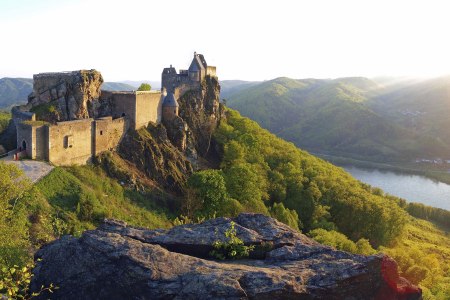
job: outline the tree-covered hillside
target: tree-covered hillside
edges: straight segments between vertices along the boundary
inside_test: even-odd
[[[29,190],[29,183],[21,179],[17,170],[0,163],[0,263],[9,266],[23,266],[31,257],[36,248],[64,234],[76,235],[99,224],[104,217],[124,220],[131,224],[149,228],[166,227],[186,222],[219,216],[235,216],[241,212],[256,212],[272,216],[294,228],[303,232],[323,243],[344,250],[362,254],[372,254],[378,251],[387,252],[396,258],[404,276],[424,288],[426,299],[439,299],[450,292],[450,238],[437,225],[413,218],[411,215],[430,220],[448,230],[449,212],[420,205],[407,204],[404,200],[386,195],[382,192],[356,180],[343,170],[301,150],[263,129],[255,122],[241,116],[235,111],[227,109],[226,118],[215,131],[213,146],[218,155],[219,168],[199,170],[182,183],[182,197],[173,196],[170,190],[163,190],[151,173],[144,172],[133,163],[116,154],[107,153],[97,158],[95,166],[57,168]],[[174,155],[166,158],[174,170],[179,167]],[[137,140],[143,152],[149,151],[146,144]]]
[[[227,102],[229,106],[238,110],[244,115],[255,120],[264,127],[281,137],[293,142],[298,146],[317,153],[340,155],[360,159],[376,161],[408,161],[420,157],[447,157],[450,149],[449,144],[425,132],[419,132],[395,122],[372,108],[372,99],[380,98],[384,94],[385,88],[366,78],[344,78],[332,80],[323,80],[309,79],[297,80],[286,78],[278,78],[242,90],[231,95]]]

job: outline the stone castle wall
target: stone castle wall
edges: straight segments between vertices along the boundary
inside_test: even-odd
[[[34,125],[32,120],[28,123],[20,123],[17,127],[17,142],[18,148],[23,149],[23,143],[25,140],[26,148],[26,153],[28,158],[43,160],[47,158],[48,154],[48,127],[37,122]]]
[[[120,142],[125,133],[127,129],[127,123],[125,118],[112,119],[112,117],[103,117],[105,118],[98,119],[94,121],[94,139],[95,137],[94,146],[94,155],[98,155],[100,153],[104,151],[111,150],[115,149]]]
[[[147,126],[149,122],[152,122],[158,124],[161,122],[162,109],[162,105],[161,92],[145,91],[147,92],[139,91],[136,94],[136,106],[135,129],[145,126]]]
[[[49,126],[49,147],[48,160],[55,165],[78,165],[85,164],[91,160],[93,151],[93,119],[82,119],[84,120],[79,120],[64,122],[59,122],[55,125]]]
[[[109,97],[112,104],[112,115],[115,117],[128,117],[130,124],[129,123],[130,128],[137,129],[141,127],[146,126],[151,122],[158,124],[161,122],[162,108],[161,92],[157,91],[134,91],[132,92],[105,92],[105,97]]]

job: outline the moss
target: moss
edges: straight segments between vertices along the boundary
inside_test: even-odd
[[[38,120],[44,120],[50,122],[55,122],[60,120],[59,111],[56,101],[52,101],[50,102],[41,104],[34,107],[30,109],[30,111],[35,113]]]

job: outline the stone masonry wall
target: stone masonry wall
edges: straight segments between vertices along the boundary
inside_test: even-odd
[[[124,136],[128,128],[127,123],[125,118],[117,118],[119,119],[114,119],[110,124],[109,122],[108,131],[108,140],[109,138],[108,148],[109,150],[114,149],[117,147]]]
[[[136,105],[135,106],[136,98],[136,94],[133,92],[113,92],[111,98],[112,96],[112,103],[113,117],[121,117],[126,116],[130,121],[130,127],[135,128]]]
[[[33,126],[33,136],[35,143],[35,144],[33,148],[34,156],[31,157],[34,159],[43,160],[47,160],[48,158],[48,126],[44,125],[45,126]]]
[[[107,150],[111,150],[115,149],[123,137],[127,129],[127,124],[125,118],[120,118],[112,120],[112,117],[105,117],[94,121],[95,129],[95,153],[93,154],[97,155],[102,152]]]
[[[24,140],[27,146],[26,152],[28,157],[31,158],[33,157],[33,150],[32,152],[33,144],[33,129],[31,125],[19,123],[16,127],[17,129],[17,148],[21,147]]]
[[[90,161],[94,152],[93,133],[93,119],[83,119],[85,120],[80,120],[65,122],[59,122],[55,125],[49,127],[49,155],[48,160],[55,165],[71,165],[73,164],[78,165],[85,164]]]
[[[158,124],[161,122],[162,107],[161,92],[149,91],[136,91],[136,107],[135,130],[143,126],[147,126],[149,122],[152,122]]]

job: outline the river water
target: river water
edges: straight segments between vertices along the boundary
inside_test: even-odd
[[[410,202],[419,202],[431,206],[445,209],[450,211],[450,185],[421,176],[367,168],[361,168],[353,166],[342,166],[346,171],[353,175],[356,179],[369,184],[375,187],[379,187],[387,193],[404,199]]]

